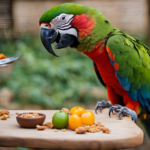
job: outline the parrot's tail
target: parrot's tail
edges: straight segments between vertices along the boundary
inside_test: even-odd
[[[150,120],[148,119],[141,118],[143,119],[141,119],[140,117],[140,121],[143,126],[145,130],[147,135],[148,135],[148,136],[150,140]]]

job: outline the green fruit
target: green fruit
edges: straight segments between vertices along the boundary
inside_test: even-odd
[[[57,112],[53,115],[52,122],[55,128],[61,129],[66,127],[68,124],[68,114],[67,113],[63,111],[58,111],[60,112]]]

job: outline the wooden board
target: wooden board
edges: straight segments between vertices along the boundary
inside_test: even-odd
[[[103,109],[102,113],[98,113],[98,115],[95,114],[96,121],[100,121],[100,122],[111,130],[111,134],[107,134],[100,132],[95,133],[77,134],[75,132],[68,129],[67,129],[65,133],[60,130],[59,129],[57,133],[56,131],[55,133],[53,129],[48,129],[41,131],[31,128],[21,128],[18,124],[16,120],[16,112],[22,113],[25,112],[37,112],[46,114],[46,118],[45,122],[51,121],[53,114],[57,111],[55,110],[40,110],[35,111],[29,110],[10,111],[10,118],[7,120],[0,120],[0,147],[6,147],[4,146],[13,147],[17,147],[40,148],[63,149],[89,149],[93,150],[100,149],[118,149],[134,147],[139,145],[142,144],[143,140],[143,131],[132,121],[130,117],[125,117],[121,120],[118,120],[117,115],[117,114],[112,115],[112,116],[113,117],[109,118],[108,113],[108,109]]]

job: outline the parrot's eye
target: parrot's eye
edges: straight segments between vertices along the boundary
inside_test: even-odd
[[[63,15],[62,20],[65,20],[65,16],[64,17]]]
[[[49,27],[48,23],[47,25],[46,23],[45,27]]]

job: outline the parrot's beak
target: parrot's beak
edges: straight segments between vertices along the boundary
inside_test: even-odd
[[[58,57],[54,52],[52,48],[51,43],[55,42],[56,39],[58,34],[57,33],[54,29],[49,29],[41,28],[41,40],[43,44],[47,51],[53,55]]]
[[[55,42],[58,44],[54,47],[57,49],[59,49],[64,48],[69,46],[74,47],[76,47],[79,43],[77,37],[73,36],[75,35],[67,34],[62,34],[62,35],[58,32],[57,32],[53,29],[49,29],[41,28],[41,39],[44,46],[47,50],[47,51],[53,55],[58,57],[54,52],[52,48],[51,43]]]

